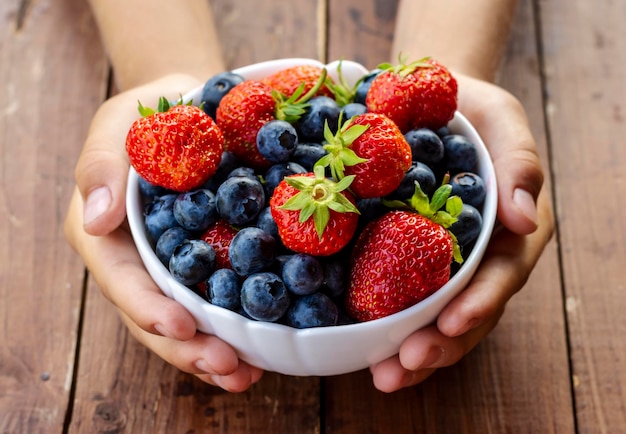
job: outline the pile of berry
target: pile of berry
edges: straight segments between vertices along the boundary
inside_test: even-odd
[[[457,107],[457,82],[446,68],[431,58],[407,64],[383,65],[362,77],[354,86],[348,86],[339,71],[339,80],[331,79],[324,68],[306,65],[286,68],[260,80],[250,80],[229,71],[210,78],[203,87],[201,107],[161,99],[157,111],[139,105],[142,116],[129,130],[126,146],[130,161],[140,177],[140,190],[145,202],[145,229],[157,255],[175,279],[214,304],[256,320],[277,322],[298,328],[336,325],[379,318],[404,310],[427,297],[446,283],[471,250],[482,226],[481,208],[486,194],[484,182],[477,174],[478,152],[472,141],[447,129]]]

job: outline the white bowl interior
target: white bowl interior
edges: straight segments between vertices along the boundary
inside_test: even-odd
[[[338,375],[359,370],[397,354],[401,343],[413,332],[432,323],[441,311],[469,282],[483,256],[495,223],[497,202],[495,173],[487,149],[478,134],[465,117],[458,112],[449,125],[452,132],[465,135],[476,144],[479,152],[478,174],[484,179],[488,191],[482,210],[483,228],[471,253],[460,269],[448,283],[431,296],[414,306],[396,314],[369,322],[331,327],[296,329],[284,325],[250,320],[236,313],[212,305],[172,278],[168,270],[161,263],[147,240],[143,223],[143,202],[138,189],[138,176],[134,170],[130,169],[127,191],[127,213],[131,231],[141,257],[149,273],[164,294],[182,304],[196,318],[198,330],[219,337],[236,349],[241,359],[262,369],[289,375],[308,376]],[[309,59],[281,59],[244,67],[234,71],[250,79],[260,79],[275,71],[298,64],[324,65],[317,61]],[[367,70],[358,63],[342,60],[342,73],[349,83],[355,83]],[[200,101],[201,87],[186,93],[183,100]],[[326,65],[330,76],[337,78],[337,61]]]

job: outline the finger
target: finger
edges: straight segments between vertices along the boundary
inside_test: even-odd
[[[552,210],[547,192],[539,194],[538,205],[539,227],[533,234],[524,236],[515,234],[503,228],[494,234],[479,268],[468,286],[444,308],[437,320],[437,326],[442,333],[448,336],[459,336],[471,329],[479,326],[498,313],[511,297],[523,287],[554,231]]]
[[[139,327],[151,333],[160,334],[177,339],[186,340],[193,338],[196,332],[196,322],[184,307],[164,295],[146,272],[129,233],[121,229],[117,229],[107,236],[100,237],[89,235],[83,231],[82,218],[82,199],[76,190],[71,202],[65,227],[68,240],[82,257],[104,296],[132,319]]]
[[[125,149],[126,135],[132,123],[138,116],[138,100],[147,105],[155,105],[161,95],[174,100],[181,94],[198,85],[197,79],[183,75],[167,76],[160,80],[118,95],[105,102],[94,116],[82,151],[75,170],[75,179],[85,203],[84,218],[85,231],[93,235],[104,235],[118,227],[125,217],[125,190],[129,164]]]
[[[498,218],[512,233],[527,234],[536,230],[538,222],[536,200],[543,184],[543,173],[535,142],[529,127],[527,118],[523,108],[517,99],[509,93],[498,87],[485,82],[460,76],[459,108],[476,128],[489,149],[494,165],[498,187]]]
[[[423,381],[435,372],[435,369],[426,369],[418,371],[410,371],[404,368],[400,362],[398,354],[377,364],[369,368],[372,375],[374,387],[383,392],[390,393],[401,389],[409,385],[413,385]]]

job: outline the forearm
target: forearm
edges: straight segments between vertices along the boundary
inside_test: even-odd
[[[399,6],[392,55],[397,57],[400,53],[412,60],[431,55],[453,70],[488,81],[494,80],[507,44],[512,19],[516,8],[517,0],[401,0]]]
[[[116,80],[121,91],[150,81],[167,74],[181,72],[193,75],[205,81],[212,74],[224,70],[224,66],[211,11],[207,0],[154,0],[147,2],[140,0],[89,0],[106,50],[114,69]]]

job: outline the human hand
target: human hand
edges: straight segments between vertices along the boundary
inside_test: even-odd
[[[554,230],[552,210],[548,194],[543,187],[543,173],[533,138],[522,106],[511,94],[492,84],[455,73],[459,84],[459,109],[476,128],[488,147],[494,163],[498,188],[498,219],[501,224],[495,231],[480,266],[467,288],[449,303],[438,317],[436,324],[415,332],[404,341],[397,355],[370,367],[375,387],[382,391],[390,392],[419,383],[432,374],[437,368],[452,365],[457,362],[494,328],[504,311],[505,305],[512,296],[523,287]]]
[[[236,352],[220,339],[197,332],[195,321],[183,306],[163,295],[145,269],[126,225],[125,192],[129,165],[124,145],[127,131],[138,116],[137,100],[146,105],[155,105],[161,95],[175,100],[183,92],[201,84],[196,78],[176,74],[118,95],[105,102],[93,118],[85,144],[77,164],[75,174],[77,185],[70,204],[65,224],[65,232],[69,242],[82,257],[104,296],[115,305],[132,335],[140,342],[167,362],[186,372],[194,374],[202,380],[230,391],[243,391],[261,378],[262,371],[238,359]]]

